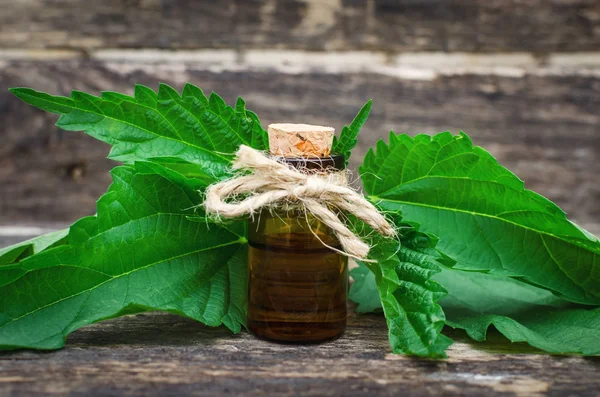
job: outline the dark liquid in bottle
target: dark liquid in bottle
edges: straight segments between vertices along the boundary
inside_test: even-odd
[[[249,288],[248,325],[251,331],[259,337],[275,340],[297,342],[315,342],[337,337],[344,331],[346,323],[346,302],[348,278],[347,267],[347,258],[322,245],[311,233],[292,233],[262,235],[259,241],[252,241],[252,233],[250,233],[249,250]]]

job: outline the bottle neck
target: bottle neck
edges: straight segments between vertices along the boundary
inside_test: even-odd
[[[345,170],[345,156],[341,154],[333,154],[326,157],[275,157],[276,160],[307,173],[318,173],[329,172],[333,173]]]

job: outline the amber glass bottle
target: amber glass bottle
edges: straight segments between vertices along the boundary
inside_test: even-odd
[[[298,207],[292,206],[279,209],[265,209],[249,223],[249,284],[248,325],[251,331],[259,337],[274,340],[292,342],[315,342],[337,337],[344,331],[346,324],[346,310],[348,281],[347,258],[327,247],[340,248],[336,237],[328,227]],[[315,159],[297,158],[286,158],[281,160],[293,166],[301,166],[302,172],[333,172],[341,170],[345,164],[343,156],[335,156]]]

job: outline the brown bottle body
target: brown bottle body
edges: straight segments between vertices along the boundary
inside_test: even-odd
[[[300,208],[283,210],[264,210],[249,222],[249,280],[248,325],[251,331],[259,337],[274,340],[292,342],[315,342],[334,338],[343,333],[346,325],[346,310],[348,281],[347,258],[326,247],[323,243],[339,249],[339,243],[330,229]]]

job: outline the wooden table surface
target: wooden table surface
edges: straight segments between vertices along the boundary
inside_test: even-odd
[[[144,396],[184,396],[189,395],[212,396],[289,396],[302,395],[311,396],[484,395],[575,395],[596,396],[600,391],[600,358],[563,357],[543,355],[522,344],[509,344],[497,334],[492,334],[490,342],[483,344],[468,342],[463,333],[455,332],[449,333],[457,342],[448,350],[448,360],[418,359],[392,354],[388,345],[386,325],[382,315],[351,315],[346,333],[335,341],[317,345],[287,345],[262,341],[245,332],[234,336],[224,328],[209,328],[190,320],[166,314],[148,313],[108,321],[79,330],[70,336],[66,348],[55,352],[16,351],[0,353],[0,396],[56,395],[85,396],[137,395]]]
[[[446,330],[448,335],[455,339],[446,360],[419,359],[392,354],[388,343],[385,319],[379,315],[350,315],[345,335],[334,341],[316,345],[295,345],[271,343],[259,340],[246,332],[234,336],[226,328],[210,328],[191,320],[163,313],[147,313],[111,320],[81,329],[70,335],[65,349],[52,352],[18,351],[0,353],[0,396],[112,396],[117,395],[138,396],[263,396],[363,396],[511,395],[533,396],[550,395],[600,396],[600,357],[558,356],[545,355],[525,344],[512,344],[496,332],[490,332],[487,343],[474,343],[462,331]],[[27,228],[0,228],[0,247],[25,239]],[[19,231],[19,236],[9,234],[10,230]],[[46,225],[47,230],[58,225]]]

